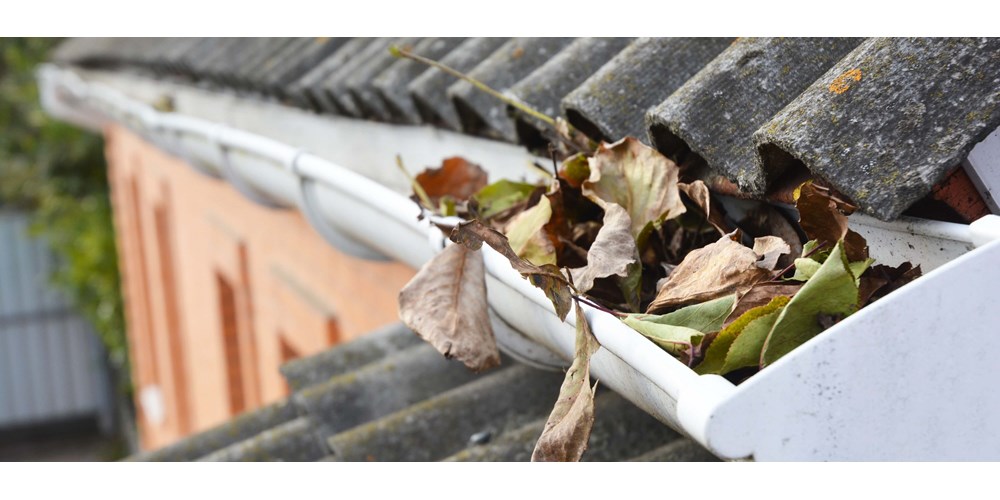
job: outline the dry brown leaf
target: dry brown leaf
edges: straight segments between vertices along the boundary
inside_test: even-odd
[[[566,374],[557,400],[548,418],[542,433],[537,442],[531,458],[532,461],[579,461],[587,447],[594,419],[594,389],[590,383],[589,372],[590,358],[600,345],[592,333],[580,305],[576,303],[575,307],[577,323],[574,360]]]
[[[819,186],[812,182],[806,182],[795,191],[796,207],[800,214],[800,225],[809,238],[831,246],[840,240],[844,240],[845,253],[850,262],[865,261],[868,257],[867,243],[863,237],[848,228],[848,216],[857,208],[852,205],[838,198],[827,188]]]
[[[700,180],[696,180],[691,183],[679,183],[678,187],[702,212],[705,216],[706,220],[722,235],[727,234],[731,231],[718,204],[714,203],[711,197],[710,190],[704,182]]]
[[[732,239],[731,235],[726,235],[716,242],[699,249],[691,251],[673,271],[659,289],[656,297],[647,309],[647,313],[654,313],[668,310],[684,305],[704,302],[734,293],[743,293],[757,283],[770,277],[772,272],[756,265],[761,256]]]
[[[629,137],[612,144],[603,143],[589,160],[590,176],[583,184],[582,194],[606,210],[608,203],[615,203],[625,208],[631,218],[631,231],[641,249],[645,241],[652,229],[660,226],[663,221],[681,215],[686,209],[681,199],[677,185],[679,172],[676,164],[655,150],[633,138]]]
[[[460,157],[452,157],[444,160],[441,167],[427,169],[416,176],[415,181],[422,187],[433,203],[437,205],[442,197],[449,196],[459,201],[467,200],[488,184],[488,174],[480,167]]]
[[[512,267],[530,281],[533,286],[541,289],[551,301],[560,320],[564,320],[572,305],[572,293],[569,283],[556,266],[549,264],[538,266],[534,265],[518,256],[511,247],[506,237],[497,231],[484,225],[477,220],[461,223],[454,228],[450,236],[451,240],[473,250],[479,250],[484,242],[508,259]]]
[[[790,254],[791,249],[789,244],[779,237],[775,236],[758,237],[754,241],[753,251],[760,256],[760,260],[757,262],[757,266],[763,269],[769,270],[773,270],[777,267],[778,262],[782,255]]]
[[[425,265],[421,269],[399,293],[400,317],[407,326],[432,345],[447,358],[458,359],[470,369],[477,372],[498,366],[500,358],[491,324],[489,320],[486,296],[485,270],[481,253],[456,244],[448,246]]]
[[[602,226],[587,254],[587,263],[585,267],[571,270],[574,284],[578,291],[587,292],[593,287],[595,279],[616,276],[625,278],[638,269],[639,263],[639,254],[634,240],[630,231],[631,223],[628,213],[618,204],[612,203],[607,206]]]
[[[789,244],[791,251],[786,255],[781,257],[778,261],[776,268],[784,268],[792,264],[796,257],[801,256],[803,242],[793,224],[781,211],[766,203],[761,203],[747,212],[746,216],[738,224],[740,228],[749,234],[756,237],[760,236],[771,235],[779,237]]]

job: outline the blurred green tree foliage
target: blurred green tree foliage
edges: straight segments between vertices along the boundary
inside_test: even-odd
[[[0,207],[28,210],[34,214],[33,232],[47,240],[62,262],[52,279],[68,294],[78,310],[91,320],[104,343],[118,379],[127,389],[128,353],[125,335],[116,251],[102,138],[46,116],[40,106],[34,71],[60,41],[52,38],[0,38]]]

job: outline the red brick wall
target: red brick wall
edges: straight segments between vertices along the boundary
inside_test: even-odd
[[[142,447],[155,448],[228,419],[236,408],[251,409],[284,397],[287,389],[276,368],[292,353],[309,355],[397,319],[396,295],[414,271],[404,265],[366,262],[341,255],[324,242],[296,211],[268,209],[248,201],[223,181],[207,178],[123,128],[112,126],[104,132],[122,273]]]

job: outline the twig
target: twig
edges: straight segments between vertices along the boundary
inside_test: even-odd
[[[558,173],[558,165],[556,157],[556,148],[552,143],[548,143],[548,149],[552,162],[553,171],[554,179],[558,179],[559,174]]]
[[[619,318],[627,317],[627,314],[618,312],[608,308],[596,302],[584,297],[583,295],[572,295],[573,299],[588,305],[603,312],[610,314]]]
[[[396,155],[396,162],[398,167],[408,179],[418,197],[427,209],[433,210],[434,206],[426,192],[423,188],[407,170],[404,165],[400,155]]]
[[[488,86],[484,83],[468,76],[463,73],[437,61],[415,54],[406,49],[393,44],[389,49],[392,56],[411,59],[436,68],[458,78],[468,82],[477,88],[489,94],[524,113],[542,121],[555,129],[556,123],[554,119],[522,102],[505,95]]]

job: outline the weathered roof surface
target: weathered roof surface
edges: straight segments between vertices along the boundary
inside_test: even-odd
[[[215,428],[187,438],[165,448],[137,454],[129,460],[156,461],[361,461],[382,460],[405,461],[527,461],[557,396],[563,374],[541,371],[504,359],[501,368],[477,375],[470,372],[460,363],[447,360],[399,323],[333,349],[283,365],[282,372],[294,392],[285,400],[238,417]],[[609,390],[599,390],[595,402],[596,419],[585,460],[650,460],[699,461],[716,459],[700,446],[683,437]]]
[[[760,196],[766,192],[769,176],[757,163],[751,137],[755,130],[792,100],[859,43],[862,39],[838,38],[761,38],[737,40],[660,104],[648,112],[649,135],[656,147],[675,159],[692,150],[718,173],[734,181],[743,190]]]
[[[559,116],[561,99],[581,84],[591,75],[628,45],[633,40],[629,38],[578,38],[523,79],[510,87],[507,93],[516,99],[549,116]],[[539,142],[548,142],[540,136],[546,128],[544,124],[509,107],[508,111],[515,114],[515,128],[519,141],[531,147],[537,147]]]
[[[612,142],[628,136],[646,140],[646,125],[639,117],[645,115],[646,111],[664,100],[727,47],[733,40],[726,38],[639,38],[596,72],[562,100],[562,110],[570,124],[593,138]]]
[[[721,179],[712,186],[740,188],[742,195],[763,196],[777,190],[783,175],[815,174],[858,203],[864,211],[884,219],[893,218],[930,192],[943,175],[960,162],[974,144],[998,126],[997,39],[897,39],[791,38],[731,39],[640,38],[627,43],[621,39],[528,38],[415,39],[351,39],[272,38],[256,39],[71,39],[53,55],[61,63],[145,71],[159,78],[185,78],[199,84],[252,92],[320,112],[409,124],[425,123],[537,147],[540,125],[508,111],[502,102],[441,71],[406,60],[394,60],[387,49],[393,44],[408,46],[554,115],[559,113],[592,139],[616,140],[628,134],[649,142],[705,178]]]
[[[469,72],[468,76],[483,83],[500,92],[506,91],[557,54],[575,39],[565,37],[517,38],[511,39],[483,60]],[[457,81],[446,91],[453,103],[459,116],[463,131],[514,141],[516,137],[513,123],[508,117],[505,104],[476,88],[468,81]]]
[[[1000,125],[1000,39],[973,39],[879,38],[866,41],[817,80],[809,88],[759,129],[754,138],[765,171],[780,172],[799,161],[817,176],[836,180],[840,191],[885,219],[894,218],[926,194],[926,186],[936,184],[968,154],[970,149]]]
[[[429,68],[409,84],[408,90],[424,122],[454,130],[461,130],[461,121],[447,93],[447,88],[455,82],[455,78],[436,68]],[[484,59],[495,51],[509,39],[482,37],[468,39],[439,61],[454,69],[464,73],[471,71]]]
[[[410,95],[408,87],[413,80],[421,75],[427,68],[424,64],[411,60],[398,60],[374,79],[372,84],[383,101],[390,115],[388,119],[405,123],[417,124],[421,122],[421,117]],[[467,38],[425,38],[412,47],[413,52],[438,61],[452,51]]]

